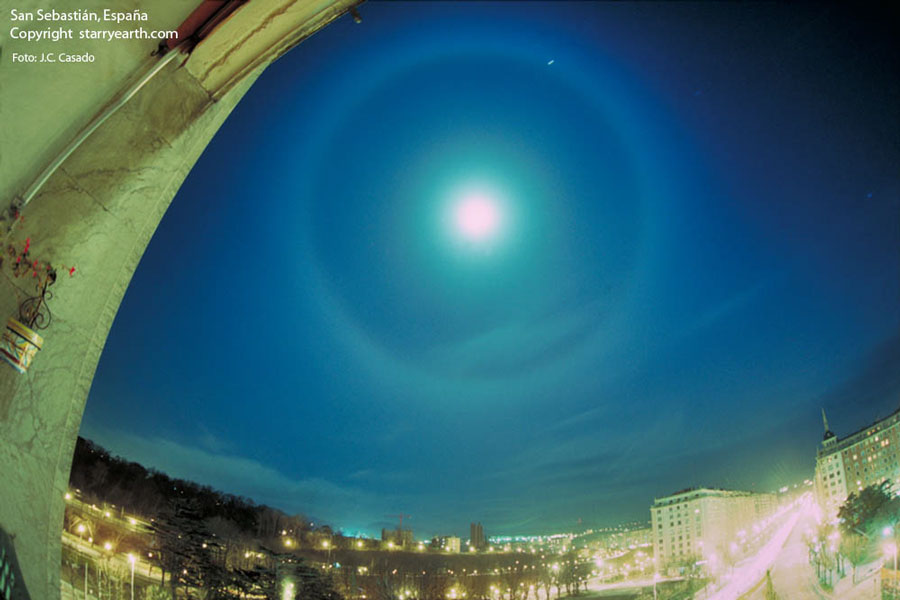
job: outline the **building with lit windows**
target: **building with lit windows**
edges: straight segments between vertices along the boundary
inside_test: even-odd
[[[461,549],[461,538],[454,536],[438,536],[431,539],[431,547],[446,552],[455,553],[459,553]]]
[[[817,453],[815,485],[820,505],[826,513],[833,515],[852,492],[858,492],[868,486],[889,481],[895,489],[900,483],[900,422],[900,408],[889,416],[840,439],[830,430],[824,410],[822,414],[825,431],[821,447]]]
[[[680,567],[690,567],[698,563],[707,564],[714,569],[729,562],[729,557],[736,555],[744,541],[753,536],[753,528],[762,520],[777,509],[777,497],[773,494],[762,494],[750,492],[703,488],[683,490],[662,498],[657,498],[651,508],[651,527],[653,538],[655,565],[657,572],[677,571]]]

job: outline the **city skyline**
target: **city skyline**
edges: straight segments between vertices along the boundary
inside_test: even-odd
[[[133,461],[354,531],[376,532],[396,524],[384,515],[408,513],[412,529],[452,535],[479,521],[492,534],[541,533],[648,518],[652,500],[691,485],[767,491],[813,476],[824,407],[839,437],[895,410],[900,401],[898,135],[894,44],[878,12],[826,6],[688,5],[374,3],[361,6],[362,24],[344,17],[293,50],[266,71],[225,123],[187,179],[152,240],[118,313],[89,396],[81,434]],[[175,360],[159,357],[174,335],[184,354]]]

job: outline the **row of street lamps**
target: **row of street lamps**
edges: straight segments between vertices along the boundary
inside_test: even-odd
[[[130,564],[131,580],[130,589],[131,587],[131,600],[134,600],[134,576],[136,560],[136,556],[132,553],[128,553],[127,558]],[[85,552],[85,561],[84,565],[85,569],[84,594],[86,599],[88,590],[87,586],[88,564],[88,558]],[[84,542],[83,535],[86,530],[85,524],[81,523],[76,528],[79,534],[79,541],[83,544]],[[104,551],[112,552],[112,544],[108,541],[103,544]],[[93,542],[93,537],[89,537],[88,542],[92,544]]]

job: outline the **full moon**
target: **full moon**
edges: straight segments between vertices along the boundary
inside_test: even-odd
[[[465,195],[457,201],[453,209],[453,219],[456,230],[464,239],[474,242],[482,242],[487,241],[495,237],[501,228],[503,215],[497,200],[486,193],[480,192],[474,192]]]

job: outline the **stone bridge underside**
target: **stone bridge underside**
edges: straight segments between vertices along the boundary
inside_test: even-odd
[[[9,221],[0,222],[2,250],[31,238],[31,255],[45,263],[76,265],[76,276],[63,275],[53,288],[51,327],[42,331],[44,346],[25,376],[0,363],[0,528],[10,535],[32,599],[59,598],[62,517],[71,461],[87,395],[111,324],[135,269],[164,212],[192,166],[237,102],[269,63],[361,0],[256,0],[242,4],[187,54],[179,53],[73,151],[20,210],[25,219],[8,232]],[[10,60],[11,52],[22,52],[26,43],[0,36],[0,212],[21,203],[39,176],[118,96],[163,59],[150,56],[157,42],[126,42],[85,44],[97,57],[96,65],[14,65]],[[55,10],[114,8],[127,11],[140,6],[150,14],[153,28],[176,30],[201,1],[157,0],[151,3],[132,0],[53,0]],[[9,259],[0,268],[0,327],[17,314],[27,286],[12,276]],[[15,8],[26,11],[49,7],[42,0],[20,0]],[[28,51],[60,51],[54,47],[31,43]]]

